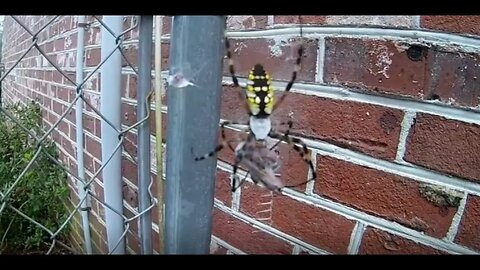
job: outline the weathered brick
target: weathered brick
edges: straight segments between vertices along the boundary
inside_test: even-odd
[[[286,16],[281,15],[277,16],[274,16],[273,19],[274,24],[299,24],[301,19],[302,24],[316,24],[321,25],[325,24],[325,20],[327,16],[301,16],[301,18],[298,17],[300,16]]]
[[[367,228],[362,239],[362,242],[359,250],[359,254],[383,254],[387,255],[390,254],[403,254],[408,255],[412,254],[423,255],[443,255],[447,254],[428,246],[423,245],[399,236],[393,235],[381,230],[373,228]]]
[[[273,192],[267,189],[248,183],[244,183],[242,186],[242,189],[240,201],[240,211],[247,214],[252,217],[268,225],[272,225],[273,203]],[[236,183],[237,186],[240,183]]]
[[[445,237],[457,208],[453,207],[444,208],[435,205],[421,195],[419,183],[402,177],[324,156],[317,158],[317,169],[318,179],[315,183],[314,192],[371,214],[397,222],[411,228],[439,238]]]
[[[137,123],[136,107],[133,105],[121,102],[123,103],[121,104],[122,110],[122,116],[123,114],[122,124],[129,125],[127,126],[133,125],[136,121]]]
[[[101,27],[89,27],[87,32],[86,32],[84,36],[85,44],[86,46],[93,45],[97,45],[101,44]]]
[[[480,223],[478,222],[480,219],[480,197],[472,195],[470,195],[467,200],[467,203],[465,209],[455,240],[455,242],[460,244],[474,249],[480,252],[480,233],[479,235],[480,227]]]
[[[101,145],[98,141],[93,139],[88,135],[86,135],[85,138],[85,142],[86,148],[85,146],[86,151],[93,155],[95,157],[99,159],[103,158],[102,157],[101,150],[102,152]]]
[[[352,230],[354,226],[354,222],[341,216],[317,207],[297,201],[286,196],[280,195],[274,195],[272,203],[272,226],[284,232],[319,248],[338,254],[346,254]],[[247,185],[242,191],[242,195],[258,187],[251,185]],[[243,199],[241,203],[246,203]]]
[[[131,155],[133,155],[133,157],[136,157],[137,155],[137,146],[136,148],[137,142],[137,138],[136,134],[129,132],[127,132],[124,137],[123,145],[126,151]]]
[[[416,26],[416,21],[415,16],[397,16],[399,15],[391,16],[344,16],[335,15],[331,16],[326,16],[325,23],[331,25],[352,25],[356,26],[363,25],[383,26],[396,27],[406,27],[410,28]]]
[[[411,60],[408,55],[408,51],[392,42],[379,40],[348,38],[327,38],[325,41],[325,60],[324,81],[332,84],[343,85],[350,87],[356,87],[375,92],[413,96],[418,98],[423,96],[423,92],[425,79],[425,71],[427,62],[424,56],[415,61]]]
[[[231,31],[235,31],[251,29],[262,29],[266,28],[267,24],[267,16],[228,16],[227,19],[227,29]]]
[[[134,184],[134,185],[138,185],[137,166],[133,162],[128,159],[124,157],[122,157],[121,168],[123,178],[124,177]]]
[[[436,49],[432,51],[430,62],[430,72],[426,78],[425,89],[425,95],[424,99],[437,99],[448,104],[473,107],[480,105],[480,89],[479,78],[480,70],[480,56],[477,54],[468,54],[456,52],[447,52],[440,49]]]
[[[273,121],[278,123],[293,120],[293,126],[291,133],[314,139],[321,139],[343,147],[362,152],[373,156],[391,160],[395,158],[401,123],[403,116],[401,111],[374,105],[351,102],[339,101],[295,93],[289,93],[284,102],[272,115]],[[231,91],[231,88],[226,88],[222,96],[222,119],[247,120],[248,116],[238,97],[238,90]],[[278,98],[283,92],[277,94]]]
[[[427,28],[439,31],[443,31],[453,33],[469,34],[474,35],[480,35],[480,26],[479,24],[480,20],[480,16],[475,16],[471,15],[465,16],[453,15],[449,15],[441,16],[438,15],[434,16],[421,16],[421,27]]]
[[[93,134],[95,134],[95,118],[92,117],[92,116],[85,114],[83,114],[83,123],[84,129],[88,131]]]
[[[228,250],[224,247],[213,241],[212,240],[210,247],[210,254],[217,255],[226,255]]]
[[[292,75],[295,61],[299,44],[293,41],[288,43],[285,43],[279,40],[269,39],[247,39],[243,40],[235,39],[230,39],[231,50],[235,68],[235,72],[237,76],[246,76],[251,69],[258,63],[263,64],[266,71],[276,80],[290,81]],[[309,81],[311,82],[315,80],[316,66],[316,59],[318,44],[317,40],[305,40],[304,45],[304,54],[302,61],[301,69],[297,76],[297,81]],[[224,75],[229,77],[227,57],[224,58]]]
[[[239,220],[219,210],[215,209],[213,215],[213,235],[220,238],[235,247],[248,254],[291,254],[292,249],[292,245],[274,236],[258,230],[250,225]]]
[[[477,166],[480,164],[480,126],[476,125],[448,119],[442,117],[419,113],[417,116],[408,136],[406,150],[404,159],[409,162],[438,171],[465,178],[472,181],[480,181],[480,171]]]
[[[101,49],[99,48],[89,48],[91,49],[86,49],[85,64],[86,67],[94,67],[98,65],[101,61]]]
[[[226,206],[231,207],[232,196],[231,191],[230,178],[230,174],[224,171],[218,170],[216,171],[215,192],[215,198],[219,200],[225,204]]]
[[[162,35],[169,34],[171,34],[172,28],[172,16],[164,16],[163,18],[163,22]]]

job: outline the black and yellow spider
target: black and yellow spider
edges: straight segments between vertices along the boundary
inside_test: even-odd
[[[246,105],[249,116],[249,123],[243,123],[236,121],[226,121],[221,124],[221,143],[211,152],[195,159],[199,161],[215,155],[219,151],[228,146],[231,150],[235,152],[235,161],[233,165],[233,179],[232,190],[233,192],[240,187],[243,181],[236,187],[236,174],[239,164],[246,158],[256,170],[265,169],[271,169],[269,164],[262,164],[261,161],[266,159],[266,154],[257,158],[257,162],[253,157],[256,155],[252,151],[257,151],[264,148],[267,137],[280,140],[269,150],[271,150],[282,141],[284,141],[292,146],[309,166],[312,172],[312,178],[298,185],[290,186],[269,185],[269,183],[262,183],[269,189],[278,191],[283,187],[292,187],[302,185],[317,178],[315,169],[309,155],[309,152],[305,143],[297,138],[290,137],[289,132],[293,122],[288,121],[288,128],[284,134],[273,130],[270,116],[283,101],[286,95],[291,89],[297,77],[297,73],[299,72],[304,49],[301,42],[297,52],[297,57],[293,69],[293,74],[284,91],[285,92],[276,103],[272,83],[272,78],[265,70],[262,64],[256,64],[250,71],[248,76],[246,92],[246,97],[242,95],[242,98],[246,98]],[[249,129],[247,140],[242,142],[241,146],[235,149],[229,144],[233,141],[227,141],[225,134],[225,126],[230,125],[248,125]],[[234,86],[239,87],[238,79],[235,74],[235,69],[232,57],[229,39],[225,37],[225,43],[227,54],[229,70]],[[260,177],[256,177],[253,182],[266,182]],[[300,24],[300,36],[302,37],[302,29]]]

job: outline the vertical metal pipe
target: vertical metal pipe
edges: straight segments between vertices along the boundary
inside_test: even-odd
[[[151,75],[152,69],[152,44],[153,22],[153,16],[140,16],[139,27],[139,49],[138,53],[139,65],[139,73],[137,95],[137,119],[140,120],[146,117],[148,110],[145,103],[145,100],[152,88],[152,79]],[[138,126],[138,139],[137,162],[138,166],[137,170],[138,174],[138,194],[139,202],[138,211],[141,212],[148,208],[151,203],[149,195],[150,173],[151,164],[150,145],[150,122],[146,121]],[[140,221],[140,232],[141,254],[152,254],[152,222],[151,211],[148,211],[139,217]]]
[[[76,103],[76,141],[78,177],[81,181],[78,181],[77,186],[78,192],[81,199],[88,195],[85,190],[85,177],[84,154],[83,119],[83,99],[78,99]],[[84,57],[84,40],[86,24],[86,16],[80,15],[82,16],[77,16],[78,20],[78,31],[76,59],[76,83],[78,84],[82,83],[83,79]],[[84,240],[84,247],[87,254],[92,254],[92,250],[90,230],[88,206],[88,201],[86,198],[81,205],[81,211]],[[80,94],[81,88],[77,89],[77,95]]]
[[[101,69],[101,112],[119,131],[121,128],[121,53],[117,50],[104,64]],[[121,168],[121,148],[118,148],[110,161],[104,168],[102,173],[103,177],[105,202],[119,213],[123,213],[123,202]],[[112,254],[125,254],[125,240],[123,239],[115,249],[115,246],[122,236],[124,229],[124,222],[123,217],[106,207],[105,210],[107,233],[107,237],[109,250]],[[101,124],[102,144],[102,161],[106,161],[115,149],[119,141],[118,136],[118,132],[102,120]],[[116,45],[115,37],[104,28],[102,28],[101,37],[102,37],[101,54],[102,61],[115,49]],[[104,23],[117,35],[122,32],[122,16],[103,16]]]
[[[168,92],[168,118],[166,162],[165,227],[165,248],[167,254],[208,254],[210,245],[216,164],[216,158],[209,159],[199,162],[194,161],[194,156],[206,153],[214,149],[218,142],[218,127],[220,116],[220,103],[222,84],[222,73],[224,46],[225,16],[175,16],[173,22],[170,52],[170,75],[181,73],[195,85],[186,86],[182,85],[169,85]]]

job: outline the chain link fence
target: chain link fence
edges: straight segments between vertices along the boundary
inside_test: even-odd
[[[0,82],[2,86],[2,104],[0,111],[2,121],[12,123],[4,125],[14,125],[22,130],[28,138],[28,142],[33,146],[31,153],[23,153],[9,157],[9,164],[22,164],[22,168],[17,171],[11,179],[4,179],[0,191],[0,219],[3,224],[11,224],[13,219],[21,219],[35,225],[42,233],[44,241],[48,241],[49,248],[44,253],[51,254],[58,246],[71,253],[80,252],[61,236],[68,231],[75,215],[92,210],[91,204],[94,200],[106,210],[114,211],[123,221],[123,232],[120,237],[115,243],[115,247],[125,240],[127,234],[132,228],[131,224],[153,208],[156,204],[156,199],[150,191],[153,184],[153,176],[150,181],[148,199],[151,203],[146,209],[130,217],[107,203],[102,196],[91,191],[92,184],[100,179],[103,171],[118,151],[128,155],[131,161],[137,164],[136,158],[125,145],[125,135],[150,119],[150,107],[153,90],[149,93],[141,106],[146,106],[147,116],[132,125],[119,129],[85,96],[85,85],[108,61],[116,51],[120,52],[126,64],[133,72],[132,77],[138,76],[138,70],[126,55],[124,41],[126,35],[131,35],[133,31],[138,31],[139,26],[138,19],[134,19],[131,25],[118,35],[104,22],[104,18],[94,16],[92,21],[84,23],[77,23],[77,27],[83,27],[88,30],[89,25],[95,22],[110,35],[115,38],[116,44],[114,49],[107,55],[80,81],[76,81],[58,65],[56,60],[45,51],[45,38],[40,38],[45,32],[49,26],[60,20],[62,16],[55,16],[47,20],[43,24],[32,27],[22,17],[11,16],[10,19],[22,29],[16,35],[28,34],[27,45],[23,45],[25,49],[14,62],[4,59],[6,69],[1,73]],[[6,103],[13,103],[8,97],[5,83],[16,80],[13,72],[18,68],[20,63],[35,50],[49,63],[44,63],[60,73],[65,83],[71,85],[76,89],[74,99],[66,100],[58,119],[49,126],[45,124],[42,129],[34,130],[30,127],[17,115],[8,109]],[[50,142],[55,141],[54,131],[58,130],[63,121],[74,111],[78,102],[84,110],[88,108],[101,119],[103,125],[107,125],[116,131],[118,138],[102,138],[102,142],[106,140],[118,140],[114,150],[107,155],[108,158],[101,161],[101,166],[89,177],[79,174],[80,168],[74,170],[69,164],[64,164],[54,152],[50,151]],[[57,224],[44,224],[23,208],[30,200],[34,200],[36,194],[28,194],[20,199],[19,195],[33,191],[22,188],[27,180],[42,182],[42,178],[30,180],[31,171],[40,170],[44,163],[40,162],[42,158],[54,164],[63,172],[58,175],[58,185],[71,181],[79,191],[79,201],[72,207],[68,207],[67,215],[60,217]],[[7,227],[0,231],[2,244],[12,229]],[[84,143],[72,144],[77,153],[83,153]],[[46,211],[39,205],[37,211]],[[76,128],[83,128],[75,121]],[[83,157],[75,154],[78,163],[78,159]],[[72,141],[79,143],[78,138]],[[4,56],[8,49],[4,49]],[[83,243],[87,246],[92,243]],[[21,68],[26,68],[24,63]],[[28,97],[33,101],[34,97]],[[106,189],[104,193],[110,192]],[[36,191],[41,192],[41,188]]]

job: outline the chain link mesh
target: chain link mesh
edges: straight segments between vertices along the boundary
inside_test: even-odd
[[[150,191],[153,184],[153,177],[151,177],[148,194],[151,205],[143,211],[131,217],[117,211],[109,205],[98,195],[91,191],[92,182],[97,179],[104,168],[110,161],[116,152],[120,149],[129,156],[136,166],[136,157],[124,146],[125,134],[150,118],[150,113],[144,118],[130,126],[118,130],[84,95],[85,85],[99,70],[114,53],[118,49],[129,68],[133,70],[134,76],[138,75],[137,70],[125,54],[124,40],[126,35],[138,29],[138,20],[117,36],[97,15],[92,17],[100,26],[106,29],[108,33],[115,37],[116,47],[97,65],[86,75],[81,83],[77,84],[45,51],[39,41],[39,36],[45,32],[48,27],[59,20],[62,16],[55,16],[34,31],[24,22],[16,16],[10,16],[31,38],[25,50],[13,64],[6,64],[5,69],[0,78],[0,86],[25,57],[33,50],[37,50],[48,62],[53,68],[61,74],[65,81],[74,86],[76,90],[75,98],[69,101],[67,106],[55,122],[49,127],[45,127],[42,134],[37,134],[24,125],[17,117],[3,107],[0,107],[0,113],[17,125],[35,142],[35,151],[26,165],[17,176],[9,181],[8,185],[0,187],[0,218],[10,219],[14,217],[1,217],[7,208],[42,229],[49,236],[50,247],[46,254],[50,254],[57,244],[75,253],[73,248],[58,237],[68,226],[76,214],[82,211],[91,211],[91,207],[84,210],[81,206],[84,201],[90,199],[120,215],[124,221],[124,232],[116,244],[117,246],[126,236],[131,227],[131,222],[152,209],[156,204],[155,198]],[[72,111],[78,99],[83,101],[85,106],[90,109],[107,124],[117,131],[119,141],[115,149],[96,171],[92,176],[85,179],[80,179],[77,172],[68,167],[46,150],[46,145],[48,138],[52,138],[53,131],[57,129],[61,123]],[[85,187],[85,196],[81,197],[69,214],[61,224],[55,228],[49,228],[46,224],[42,224],[22,211],[21,207],[14,207],[11,202],[15,200],[13,191],[21,184],[27,174],[34,168],[34,164],[41,155],[45,155],[49,160],[55,164],[65,173],[74,180],[77,186],[81,185]],[[144,102],[149,113],[153,91],[151,91]],[[94,22],[87,22],[87,27]],[[7,99],[3,94],[3,100]],[[76,145],[74,147],[84,147]],[[18,31],[17,35],[22,34]]]

